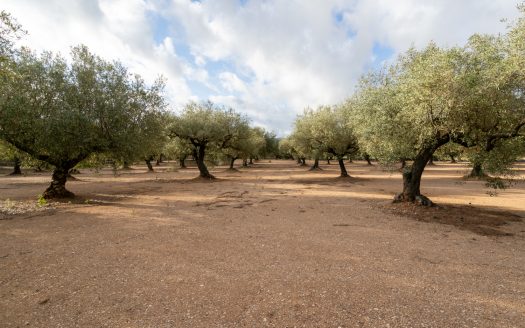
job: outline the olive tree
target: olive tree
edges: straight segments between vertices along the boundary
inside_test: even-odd
[[[313,170],[318,164],[319,157],[324,153],[334,156],[338,161],[341,173],[341,177],[350,177],[343,162],[344,156],[355,155],[359,149],[356,134],[355,136],[352,120],[350,113],[350,107],[346,106],[322,106],[315,110],[306,110],[302,116],[299,116],[295,123],[295,128],[292,137],[296,144],[304,153],[313,155],[315,159]]]
[[[117,62],[108,62],[90,53],[86,47],[81,46],[72,49],[70,61],[47,52],[39,55],[25,49],[12,56],[6,63],[5,68],[9,73],[4,75],[0,82],[0,138],[35,158],[54,166],[51,184],[42,195],[46,198],[73,197],[72,193],[65,188],[67,172],[93,153],[121,152],[129,142],[143,142],[140,135],[134,134],[144,117],[163,110],[164,102],[161,93],[163,86],[162,80],[148,88],[138,76],[130,76],[126,68]]]
[[[461,142],[459,137],[462,130],[462,116],[468,113],[462,102],[462,92],[458,76],[464,69],[464,59],[461,49],[442,50],[434,44],[420,51],[412,49],[398,59],[397,63],[384,70],[372,73],[362,79],[355,97],[346,104],[353,105],[357,131],[365,151],[385,162],[391,162],[410,157],[414,161],[403,170],[403,191],[395,197],[399,201],[418,201],[423,204],[431,205],[431,201],[420,193],[421,178],[425,167],[437,149],[446,144],[452,139]]]
[[[21,168],[22,164],[22,160],[26,155],[7,143],[0,140],[0,160],[11,161],[13,164],[13,171],[8,175],[21,175],[22,173]]]
[[[523,139],[525,135],[525,74],[523,65],[525,65],[523,40],[514,38],[518,35],[524,36],[525,25],[524,18],[520,18],[507,35],[492,36],[488,35],[476,35],[470,38],[465,53],[468,62],[465,74],[470,84],[470,92],[465,94],[466,101],[473,113],[465,118],[466,128],[472,141],[475,145],[474,151],[469,151],[468,156],[473,165],[472,171],[469,176],[479,178],[485,177],[485,172],[494,173],[502,173],[511,164],[524,154]]]
[[[323,152],[322,145],[319,141],[315,139],[314,132],[314,127],[316,118],[316,114],[314,110],[308,108],[304,110],[303,114],[297,117],[294,123],[294,129],[290,137],[296,150],[305,157],[314,157],[314,163],[310,169],[311,170],[319,170],[319,158]]]
[[[433,44],[420,51],[412,49],[400,57],[396,63],[380,71],[371,73],[363,78],[353,99],[348,101],[357,109],[354,113],[360,142],[366,151],[385,162],[406,158],[414,160],[403,171],[403,191],[395,197],[397,201],[416,201],[422,204],[431,205],[431,201],[420,193],[421,178],[426,165],[438,149],[451,141],[471,149],[491,167],[507,167],[518,154],[519,142],[507,141],[522,138],[525,116],[523,39],[513,39],[513,35],[523,35],[523,23],[520,19],[521,25],[517,24],[506,36],[473,36],[465,47],[442,49]],[[498,147],[500,156],[486,156],[482,153],[495,152]],[[509,155],[502,158],[503,153]]]
[[[170,136],[179,138],[188,141],[192,147],[192,154],[197,164],[200,173],[200,177],[208,179],[215,179],[209,172],[205,162],[205,157],[208,150],[219,150],[229,148],[235,141],[244,137],[243,134],[248,123],[247,119],[234,111],[233,109],[226,109],[209,102],[199,103],[192,102],[186,105],[181,114],[173,118],[173,122],[169,129]]]

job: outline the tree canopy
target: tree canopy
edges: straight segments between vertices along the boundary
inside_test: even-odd
[[[6,74],[0,83],[0,137],[20,150],[55,167],[51,185],[42,195],[47,198],[72,196],[73,194],[65,189],[66,175],[69,170],[93,153],[112,152],[120,154],[132,144],[144,142],[143,135],[137,133],[149,118],[156,115],[164,110],[164,101],[161,95],[163,84],[161,80],[148,88],[139,76],[130,76],[125,67],[117,62],[108,62],[94,55],[84,46],[72,48],[71,63],[61,57],[48,52],[38,55],[24,48],[6,63],[6,68],[10,74]]]
[[[183,112],[179,115],[175,116],[169,130],[170,135],[188,141],[192,146],[192,154],[197,164],[200,173],[200,177],[211,179],[215,178],[209,172],[205,162],[205,157],[208,150],[220,150],[230,148],[242,140],[249,138],[249,126],[247,118],[237,113],[232,109],[225,109],[210,102],[199,103],[191,102],[185,106]]]

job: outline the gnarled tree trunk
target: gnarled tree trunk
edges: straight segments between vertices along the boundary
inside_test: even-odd
[[[53,172],[52,176],[52,180],[50,185],[44,192],[42,196],[46,199],[61,198],[70,198],[74,197],[74,194],[66,189],[65,185],[67,181],[67,177],[70,167],[66,166],[56,166]]]
[[[186,168],[185,161],[186,157],[181,157],[179,160],[179,164],[180,168]]]
[[[211,174],[210,174],[204,161],[205,154],[205,150],[206,146],[204,145],[198,145],[193,151],[193,155],[200,173],[200,177],[208,179],[215,179],[215,177]]]
[[[231,157],[230,160],[230,164],[229,169],[234,169],[234,163],[237,158],[238,157]]]
[[[149,157],[145,159],[146,164],[148,169],[148,172],[154,172],[153,166],[152,166],[151,162],[153,158],[154,157]]]
[[[420,190],[421,180],[424,169],[436,150],[443,145],[447,143],[450,139],[448,134],[444,136],[436,136],[436,139],[429,142],[428,146],[421,149],[414,159],[412,165],[406,166],[403,170],[403,191],[394,198],[394,202],[416,202],[421,205],[429,206],[433,205],[432,201],[425,196],[421,194]]]
[[[483,167],[482,163],[478,162],[474,162],[473,165],[472,169],[468,175],[468,177],[473,178],[482,179],[487,177],[483,169]]]
[[[300,166],[304,166],[308,165],[306,163],[306,159],[307,158],[304,157],[300,158]]]
[[[363,157],[366,161],[367,163],[367,165],[372,165],[370,155],[369,155],[365,153]]]
[[[340,168],[341,174],[340,172],[340,177],[350,177],[350,176],[347,171],[345,166],[343,158],[339,158],[338,161]]]
[[[314,163],[310,169],[310,171],[318,170],[322,170],[321,169],[319,165],[319,157],[315,157],[314,162]]]

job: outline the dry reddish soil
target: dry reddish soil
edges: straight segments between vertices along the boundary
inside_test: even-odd
[[[220,179],[213,182],[194,180],[196,169],[175,170],[170,162],[156,168],[157,172],[147,174],[142,166],[114,175],[111,170],[84,170],[67,187],[78,195],[75,201],[36,206],[36,196],[48,186],[50,173],[0,178],[0,199],[3,205],[0,216],[0,327],[440,327],[525,327],[525,202],[525,164],[516,165],[516,185],[492,197],[483,182],[462,180],[468,168],[463,164],[438,163],[425,171],[422,191],[440,206],[431,209],[403,204],[391,204],[392,196],[401,189],[401,174],[358,162],[347,165],[352,179],[339,179],[337,165],[322,165],[323,171],[310,172],[291,161],[264,161],[235,173],[218,166],[211,171]]]

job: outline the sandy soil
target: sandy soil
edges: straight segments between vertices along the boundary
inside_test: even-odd
[[[220,179],[211,183],[193,179],[196,169],[174,170],[167,163],[148,175],[141,166],[114,176],[110,170],[95,171],[81,170],[78,181],[68,183],[68,188],[79,196],[73,203],[55,203],[42,207],[35,206],[36,197],[48,184],[51,175],[31,173],[22,177],[0,177],[0,199],[4,209],[0,217],[0,327],[492,327],[525,327],[525,222],[525,183],[520,182],[492,197],[482,182],[461,180],[467,169],[464,165],[440,163],[424,172],[423,192],[441,206],[429,209],[391,203],[392,196],[401,188],[400,175],[356,162],[347,166],[354,179],[338,179],[338,165],[324,165],[322,172],[309,172],[290,161],[259,162],[250,168],[231,173],[222,166],[211,171]],[[523,164],[516,168],[523,180],[525,169]]]

